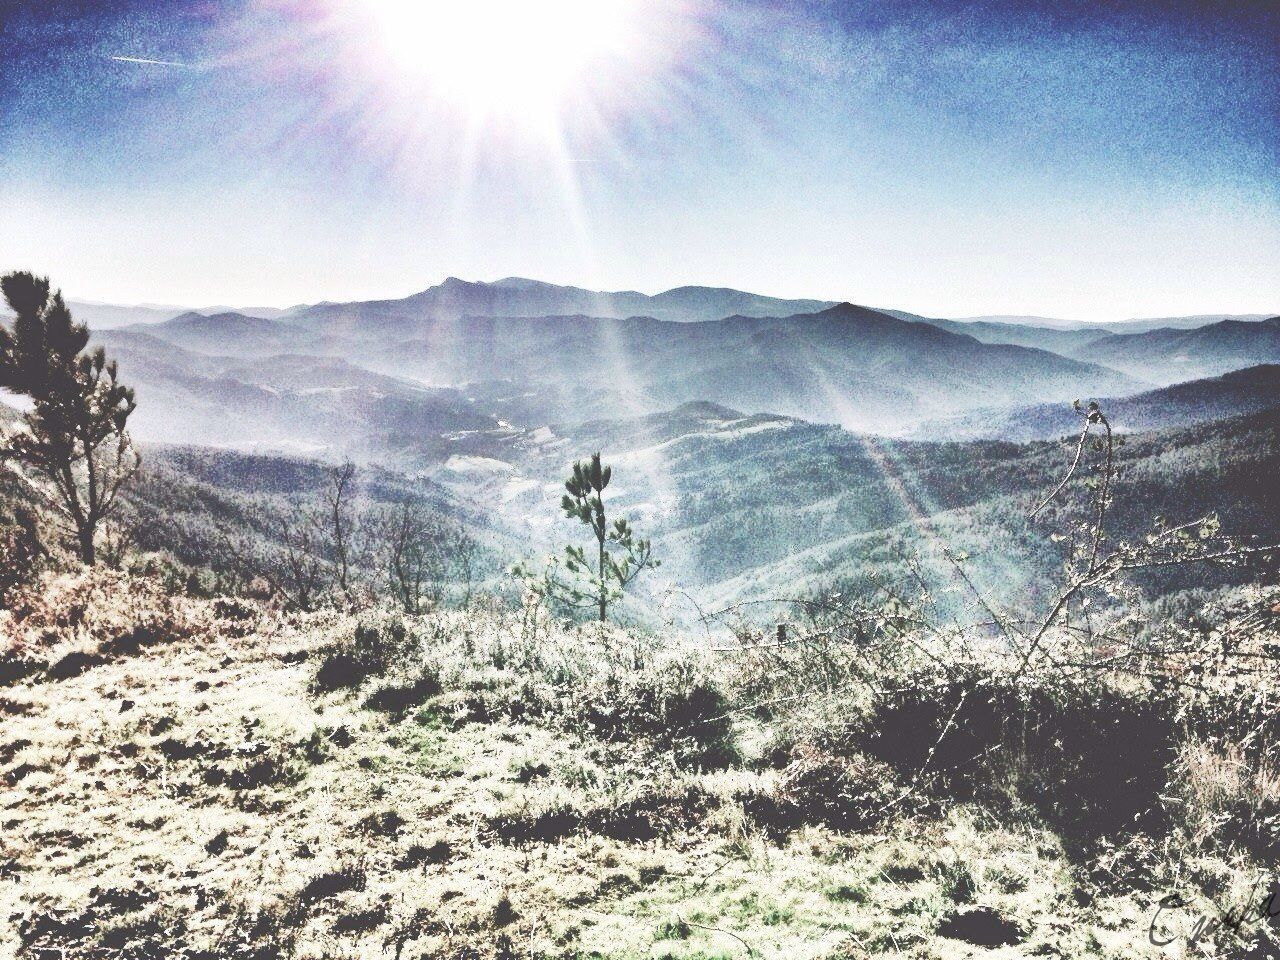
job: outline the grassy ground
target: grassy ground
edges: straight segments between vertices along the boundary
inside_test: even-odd
[[[770,816],[788,773],[756,756],[763,732],[744,720],[731,729],[733,756],[701,764],[647,732],[618,735],[600,715],[538,707],[545,695],[519,685],[518,622],[449,613],[415,622],[412,637],[426,655],[368,676],[315,678],[356,631],[357,618],[335,614],[283,617],[240,605],[191,600],[163,612],[181,636],[154,636],[139,644],[119,640],[145,603],[121,583],[107,583],[84,606],[116,605],[116,614],[45,628],[45,644],[22,651],[44,667],[0,690],[0,956],[402,957],[593,956],[607,957],[1152,956],[1147,934],[1157,892],[1101,889],[1065,856],[1060,840],[1030,818],[999,818],[960,803],[854,832]],[[574,631],[540,637],[540,655],[584,652],[584,662],[617,662],[617,636]],[[990,949],[950,935],[955,914],[992,907],[1011,943]],[[605,680],[571,676],[588,691]],[[107,653],[66,662],[67,652]]]

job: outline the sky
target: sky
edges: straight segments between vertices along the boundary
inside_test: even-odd
[[[1268,0],[1022,0],[796,0],[97,0],[0,1],[0,268],[46,273],[72,297],[120,303],[260,306],[404,296],[451,276],[484,281],[515,275],[600,289],[658,290],[696,283],[897,308],[929,315],[1022,314],[1085,319],[1280,311],[1280,5]]]

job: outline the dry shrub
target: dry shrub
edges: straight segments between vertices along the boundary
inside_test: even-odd
[[[854,830],[873,827],[892,814],[904,791],[890,766],[859,753],[836,755],[808,742],[794,747],[791,761],[781,774],[774,795],[781,801],[798,809],[804,819],[825,824],[835,829]]]
[[[1066,838],[1088,839],[1162,817],[1160,801],[1181,733],[1177,698],[1144,689],[1129,689],[1096,677],[1064,678],[1047,674],[1017,678],[999,669],[968,664],[964,669],[936,670],[879,678],[891,691],[849,711],[846,728],[818,740],[823,748],[846,758],[864,754],[887,764],[905,781],[918,785],[934,797],[960,801],[977,800],[1002,808],[1013,802],[1031,805]]]
[[[13,607],[13,625],[29,642],[33,637],[43,643],[76,642],[92,646],[104,652],[131,653],[145,646],[185,639],[208,627],[210,619],[201,605],[168,592],[161,583],[149,578],[135,577],[104,569],[90,569],[46,578],[21,591]]]
[[[659,648],[655,638],[597,625],[559,630],[533,636],[521,630],[519,622],[494,611],[474,608],[413,617],[376,609],[335,623],[334,639],[319,656],[311,690],[317,694],[357,688],[376,677],[388,677],[369,692],[365,707],[398,715],[441,694],[448,698],[455,723],[489,722],[502,718],[568,731],[594,741],[631,745],[646,753],[663,753],[684,767],[722,768],[735,758],[730,704],[718,673],[718,662],[689,649]]]
[[[597,835],[628,843],[649,842],[662,837],[670,837],[701,824],[718,800],[699,785],[657,777],[625,801],[583,806],[565,799],[537,802],[524,801],[485,817],[482,829],[500,841],[520,846],[544,843],[556,843],[575,835]]]
[[[381,676],[396,667],[411,662],[420,644],[419,638],[410,630],[403,617],[385,610],[371,610],[364,613],[356,621],[349,638],[343,638],[324,652],[313,681],[313,690],[319,694],[360,686],[369,676]]]
[[[311,905],[337,896],[348,891],[360,891],[365,888],[367,881],[367,874],[361,863],[342,864],[337,869],[315,875],[305,884],[299,894],[300,903]]]
[[[34,580],[50,556],[36,511],[22,505],[0,505],[0,608],[7,606],[13,593]]]
[[[683,661],[672,661],[635,670],[606,673],[580,688],[563,690],[560,707],[566,719],[573,726],[600,739],[621,742],[643,741],[658,750],[671,751],[682,766],[718,769],[728,766],[736,757],[731,724],[731,706],[720,686],[693,658]]]
[[[1238,844],[1257,856],[1273,860],[1280,855],[1280,773],[1264,758],[1251,757],[1236,744],[1218,748],[1202,741],[1191,741],[1183,745],[1171,778],[1173,797],[1179,808],[1179,824],[1187,841],[1194,849],[1207,849]]]
[[[135,655],[145,648],[187,640],[207,632],[217,622],[208,604],[171,594],[156,580],[97,568],[42,577],[10,593],[11,608],[0,616],[0,679],[10,683],[47,669],[50,680],[65,679],[122,656]]]
[[[180,945],[186,938],[186,920],[180,913],[156,904],[154,896],[139,884],[132,888],[95,887],[89,892],[88,902],[65,906],[37,907],[18,917],[17,936],[24,953],[31,956],[108,956],[162,958],[188,956]]]

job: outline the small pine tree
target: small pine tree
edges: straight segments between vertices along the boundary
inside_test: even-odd
[[[596,452],[589,462],[575,461],[561,504],[567,517],[578,520],[592,530],[596,544],[595,566],[588,561],[584,548],[577,546],[567,546],[565,552],[567,569],[574,576],[588,581],[595,596],[600,623],[606,621],[609,601],[620,597],[622,592],[644,569],[658,567],[659,561],[653,557],[650,540],[637,538],[626,520],[619,517],[609,524],[602,493],[611,479],[611,468],[602,464],[601,454]]]
[[[115,361],[108,362],[102,348],[86,352],[90,331],[74,321],[59,291],[51,291],[49,280],[22,271],[0,277],[0,287],[15,316],[11,330],[0,324],[0,387],[30,399],[31,407],[22,417],[22,426],[3,439],[2,454],[29,469],[76,540],[80,559],[91,566],[96,560],[95,539],[99,524],[113,513],[121,488],[137,471],[141,463],[126,430],[126,423],[136,406],[133,390],[119,383]]]

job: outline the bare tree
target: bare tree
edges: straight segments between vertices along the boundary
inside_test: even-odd
[[[464,603],[470,604],[473,560],[476,550],[475,542],[460,525],[427,508],[417,500],[407,500],[382,515],[377,525],[384,567],[391,593],[406,612],[416,614],[430,607],[439,605],[444,598],[449,583],[462,583],[464,590]]]
[[[328,486],[324,494],[324,501],[333,557],[335,586],[345,595],[350,596],[358,521],[353,509],[353,502],[356,492],[357,469],[353,463],[349,460],[330,470]]]
[[[462,586],[461,605],[465,608],[471,607],[474,577],[474,563],[479,547],[475,539],[468,534],[461,524],[454,524],[451,539],[450,555],[452,559],[454,581]]]
[[[313,610],[319,605],[332,584],[332,565],[326,555],[326,515],[314,503],[300,504],[283,511],[260,501],[246,508],[241,522],[219,524],[214,536],[218,554],[230,581],[243,589],[250,589],[256,583],[265,585],[267,594],[296,609]]]
[[[272,518],[272,532],[276,547],[271,558],[262,567],[261,573],[276,593],[292,606],[305,610],[312,610],[317,606],[332,581],[331,565],[324,555],[325,541],[322,518],[317,511],[304,506]]]
[[[1146,639],[1138,640],[1134,635],[1132,618],[1121,615],[1108,622],[1088,614],[1092,599],[1104,601],[1126,587],[1126,578],[1135,573],[1197,565],[1235,566],[1280,555],[1280,544],[1248,544],[1222,534],[1216,513],[1173,524],[1157,517],[1153,530],[1142,539],[1115,541],[1108,527],[1117,474],[1116,455],[1125,438],[1114,434],[1110,421],[1096,402],[1083,405],[1077,400],[1075,410],[1083,423],[1071,462],[1061,481],[1030,513],[1029,520],[1039,516],[1086,469],[1091,472],[1087,486],[1091,493],[1086,517],[1071,530],[1064,578],[1046,613],[1018,636],[1022,649],[1017,675],[1025,673],[1036,658],[1043,658],[1054,668],[1119,670],[1156,661],[1162,664],[1188,652],[1179,648],[1159,650]],[[1059,649],[1050,657],[1043,649],[1052,630],[1059,632]],[[1087,465],[1087,451],[1096,453],[1096,462]]]

